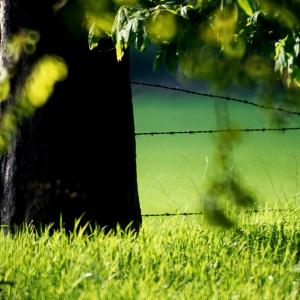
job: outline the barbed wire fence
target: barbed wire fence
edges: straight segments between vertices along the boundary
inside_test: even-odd
[[[283,108],[278,108],[262,105],[246,100],[239,99],[226,96],[210,94],[193,91],[175,87],[171,87],[157,84],[152,84],[148,83],[131,81],[131,84],[151,87],[164,89],[176,91],[195,95],[213,98],[223,99],[224,100],[242,103],[243,104],[254,106],[259,108],[273,110],[288,113],[286,114],[291,114],[299,116],[300,112],[298,112],[287,110]]]
[[[254,128],[238,129],[234,129],[214,130],[207,130],[191,131],[193,130],[185,131],[181,131],[153,132],[147,132],[135,133],[136,136],[147,135],[152,135],[150,136],[157,135],[166,135],[187,134],[194,134],[209,133],[213,133],[234,132],[248,132],[246,133],[255,132],[275,131],[279,131],[283,132],[288,131],[300,130],[300,127],[283,127],[281,128]]]
[[[179,216],[189,216],[200,215],[204,215],[207,213],[203,212],[193,212],[189,213],[183,212],[181,213],[172,213],[148,214],[144,214],[141,216],[146,217],[162,217]],[[245,210],[242,212],[247,213],[257,213],[276,212],[290,212],[294,211],[294,212],[298,211],[297,212],[300,210],[290,209],[274,209],[262,210],[254,209],[252,210]]]
[[[234,98],[227,96],[218,95],[205,93],[189,90],[184,89],[176,87],[172,87],[163,85],[140,82],[131,81],[131,84],[136,85],[145,86],[170,90],[179,92],[201,96],[205,97],[221,99],[223,100],[241,103],[246,105],[250,105],[259,108],[277,111],[282,112],[293,115],[300,116],[300,111],[291,111],[286,109],[262,105],[246,100]],[[270,128],[246,128],[228,129],[206,130],[199,130],[177,131],[148,132],[136,132],[134,136],[148,136],[163,135],[194,134],[211,134],[215,133],[236,132],[244,132],[248,133],[253,132],[262,132],[279,131],[277,132],[295,131],[300,130],[300,126],[298,127],[292,127]],[[179,216],[183,216],[204,215],[206,212],[176,213],[170,213],[166,213],[156,214],[142,214],[142,217],[162,217]],[[249,213],[254,213],[265,212],[265,210],[260,210],[255,209],[243,211]],[[280,212],[287,211],[293,211],[293,209],[270,209],[267,211],[276,211]]]

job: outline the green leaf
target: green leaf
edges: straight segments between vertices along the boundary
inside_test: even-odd
[[[125,25],[119,33],[118,42],[122,39],[124,40],[124,43],[128,44],[130,42],[130,38],[131,38],[133,32],[135,32],[134,29],[134,27],[136,27],[135,23],[136,19],[130,19]]]
[[[179,58],[177,54],[177,50],[175,45],[171,44],[166,46],[165,55],[165,61],[166,67],[169,73],[173,76],[174,76],[175,72],[178,62]]]
[[[300,51],[300,40],[298,36],[295,40],[294,50],[295,56],[296,57],[299,55]]]
[[[135,43],[135,47],[137,51],[141,52],[145,50],[146,48],[146,39],[145,41],[146,35],[144,33],[144,28],[140,26],[139,27],[138,32],[136,34]]]
[[[188,12],[188,10],[189,6],[185,6],[181,8],[180,13],[181,16],[186,19],[189,19]]]
[[[283,68],[285,68],[287,65],[287,59],[284,47],[281,47],[279,51],[279,54],[276,60],[275,65],[275,72],[279,71],[282,72]]]
[[[244,11],[247,15],[251,16],[253,13],[253,12],[248,0],[238,0],[238,2],[240,6]]]
[[[123,44],[120,42],[116,44],[116,50],[117,60],[120,61],[121,61],[124,54],[124,51]]]
[[[165,46],[161,46],[161,47],[156,56],[154,62],[153,66],[153,70],[154,74],[156,72],[159,67],[160,69],[160,67],[162,63],[165,50]]]
[[[93,21],[93,23],[89,31],[88,37],[88,41],[89,49],[91,50],[96,47],[98,46],[99,40],[101,36],[101,30]]]
[[[250,20],[250,24],[252,22],[253,23],[257,23],[258,21],[259,14],[261,14],[261,11],[257,11],[251,16]],[[249,24],[246,25],[248,26],[251,24],[247,25]]]
[[[121,41],[121,36],[120,32],[121,32],[127,20],[127,10],[125,7],[121,7],[118,11],[114,20],[112,28],[112,39],[114,44],[116,44]]]
[[[275,60],[278,59],[280,52],[281,48],[285,46],[285,42],[287,41],[288,36],[286,36],[286,37],[275,44],[275,56],[274,58]]]

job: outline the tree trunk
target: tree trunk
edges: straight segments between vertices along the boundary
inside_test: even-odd
[[[141,223],[141,213],[137,189],[134,125],[132,101],[129,73],[129,59],[128,52],[122,62],[117,62],[112,43],[109,39],[101,41],[97,49],[89,50],[87,40],[87,33],[83,24],[84,9],[79,1],[69,1],[58,13],[52,10],[53,1],[45,0],[2,0],[1,49],[5,49],[5,42],[9,34],[24,28],[34,29],[40,32],[41,38],[34,56],[20,58],[18,78],[11,84],[16,88],[21,85],[32,64],[38,57],[47,53],[53,53],[64,58],[69,68],[68,79],[56,85],[54,93],[45,106],[37,110],[34,116],[23,121],[9,154],[0,158],[1,168],[0,172],[1,204],[0,216],[2,224],[18,226],[25,220],[37,224],[55,223],[59,227],[60,212],[66,228],[71,230],[74,225],[74,219],[84,214],[82,222],[90,221],[108,229],[115,228],[118,222],[123,229],[132,221],[134,230],[138,230]],[[16,101],[11,94],[9,99],[1,106],[1,113]]]

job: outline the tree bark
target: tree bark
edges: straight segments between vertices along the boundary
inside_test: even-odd
[[[141,215],[137,187],[135,141],[133,111],[129,72],[129,59],[128,52],[122,62],[118,62],[110,39],[102,40],[97,48],[90,51],[87,42],[87,33],[83,24],[84,8],[79,1],[69,1],[61,10],[54,12],[51,7],[56,1],[24,0],[2,0],[1,47],[3,52],[8,35],[22,28],[36,29],[42,35],[34,56],[21,58],[18,76],[12,84],[15,89],[19,88],[35,60],[46,53],[52,53],[65,59],[69,69],[68,78],[63,82],[57,84],[54,93],[45,106],[37,110],[34,116],[28,119],[24,119],[8,155],[0,158],[0,171],[1,205],[0,216],[2,224],[17,226],[26,220],[38,224],[46,224],[54,222],[55,226],[59,226],[60,214],[67,229],[73,230],[74,220],[85,213],[82,219],[83,224],[88,221],[95,222],[108,230],[116,227],[118,222],[123,229],[132,221],[132,228],[138,231],[141,221]],[[1,113],[17,100],[10,94],[10,100],[1,105]],[[2,52],[3,65],[6,63]]]

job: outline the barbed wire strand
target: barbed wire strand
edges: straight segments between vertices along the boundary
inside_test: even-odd
[[[197,215],[201,215],[205,213],[201,212],[195,212],[193,213],[172,213],[156,214],[142,214],[142,217],[149,217],[164,216],[168,216],[166,217],[173,216],[184,216]]]
[[[278,131],[284,132],[289,131],[293,131],[300,130],[300,127],[284,127],[280,128],[258,128],[234,129],[230,129],[210,130],[204,130],[192,131],[193,130],[186,131],[175,131],[155,132],[143,132],[135,133],[136,136],[147,135],[152,135],[150,136],[159,135],[165,135],[186,134],[197,134],[212,133],[233,132],[248,132],[246,133],[255,132]]]
[[[299,116],[300,112],[291,111],[281,108],[277,108],[258,104],[247,100],[243,100],[227,96],[223,96],[217,95],[198,92],[190,90],[183,89],[176,87],[171,87],[157,84],[153,84],[141,82],[137,82],[131,81],[131,84],[160,88],[201,96],[213,98],[217,98],[240,103],[254,106],[259,108],[279,111]],[[281,128],[260,128],[248,129],[250,128],[242,129],[227,129],[215,130],[181,131],[157,132],[151,132],[135,133],[136,136],[145,135],[164,135],[187,134],[212,133],[229,132],[255,132],[276,131],[280,131],[282,132],[294,130],[300,130],[300,127],[285,127]],[[175,213],[153,214],[142,214],[142,217],[160,217],[181,216],[203,215],[206,212],[195,212],[189,213],[183,212],[185,213]],[[266,212],[276,211],[276,212],[293,211],[293,209],[270,209]],[[262,213],[267,211],[265,210],[246,210],[245,213]]]
[[[185,213],[175,213],[151,214],[142,214],[142,217],[162,217],[179,216],[186,216],[199,215],[203,215],[207,213],[203,212],[195,212],[189,213],[183,212]],[[257,213],[274,212],[284,212],[293,211],[296,209],[277,209],[259,210],[255,209],[253,210],[246,210],[242,212],[247,213]]]
[[[277,108],[269,106],[262,105],[246,100],[239,99],[226,96],[217,95],[204,93],[184,89],[176,87],[172,87],[156,84],[152,84],[148,83],[131,81],[131,84],[140,85],[159,88],[182,92],[206,97],[223,99],[229,101],[238,102],[244,104],[250,105],[264,109],[274,110],[283,112],[299,116],[300,112],[297,112],[288,110],[281,108]]]

